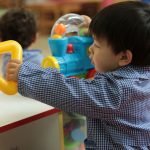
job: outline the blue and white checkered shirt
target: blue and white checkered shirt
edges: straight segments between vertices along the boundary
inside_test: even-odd
[[[150,67],[139,67],[127,66],[111,72],[105,73],[97,73],[94,80],[70,78],[66,78],[55,69],[43,69],[36,65],[27,62],[22,65],[19,74],[19,92],[24,96],[32,98],[60,109],[67,112],[71,112],[78,113],[87,117],[87,139],[85,140],[86,150],[146,150],[150,149]]]

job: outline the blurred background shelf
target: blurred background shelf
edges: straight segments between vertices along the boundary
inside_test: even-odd
[[[26,8],[30,10],[34,13],[36,14],[39,30],[40,33],[43,34],[50,34],[50,31],[53,25],[58,18],[63,15],[69,13],[75,13],[87,15],[91,17],[93,17],[99,9],[101,0],[4,0],[0,0],[0,9],[6,9],[14,7],[21,7]]]

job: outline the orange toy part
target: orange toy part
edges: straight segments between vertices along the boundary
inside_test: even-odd
[[[62,35],[66,32],[66,28],[64,24],[60,23],[62,24],[57,24],[54,31],[56,33],[54,34]]]

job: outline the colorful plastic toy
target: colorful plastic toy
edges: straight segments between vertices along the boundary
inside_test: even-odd
[[[64,24],[60,23],[61,24],[57,24],[54,30],[55,34],[59,35],[63,35],[66,31],[66,28]]]
[[[3,42],[0,43],[0,54],[10,53],[11,54],[11,58],[14,59],[22,60],[22,50],[21,46],[18,42],[11,40]],[[7,82],[4,78],[0,77],[0,91],[1,91],[6,94],[11,95],[16,94],[18,90],[17,87],[17,83],[8,81]]]
[[[85,35],[84,34],[83,29],[85,32],[85,28],[82,28],[82,23],[83,25],[84,20],[81,15],[73,14],[68,14],[64,16],[63,16],[56,21],[52,30],[50,39],[49,37],[48,40],[49,44],[52,54],[52,56],[47,56],[49,57],[45,58],[42,65],[44,68],[51,67],[59,69],[61,73],[68,77],[73,76],[81,76],[86,78],[88,73],[92,68],[93,70],[93,65],[92,65],[88,55],[88,50],[89,46],[93,43],[93,41],[92,37]]]

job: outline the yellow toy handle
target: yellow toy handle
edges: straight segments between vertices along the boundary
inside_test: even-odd
[[[60,67],[58,62],[56,58],[52,56],[48,56],[45,58],[44,59],[42,63],[42,67],[45,68],[52,67],[50,68],[55,68],[59,70],[60,70]]]
[[[21,45],[18,42],[11,40],[3,42],[0,43],[0,54],[10,53],[11,55],[11,59],[17,59],[22,61],[22,49]],[[5,94],[12,95],[17,93],[18,89],[17,83],[9,81],[7,81],[0,76],[0,91],[4,92]]]

